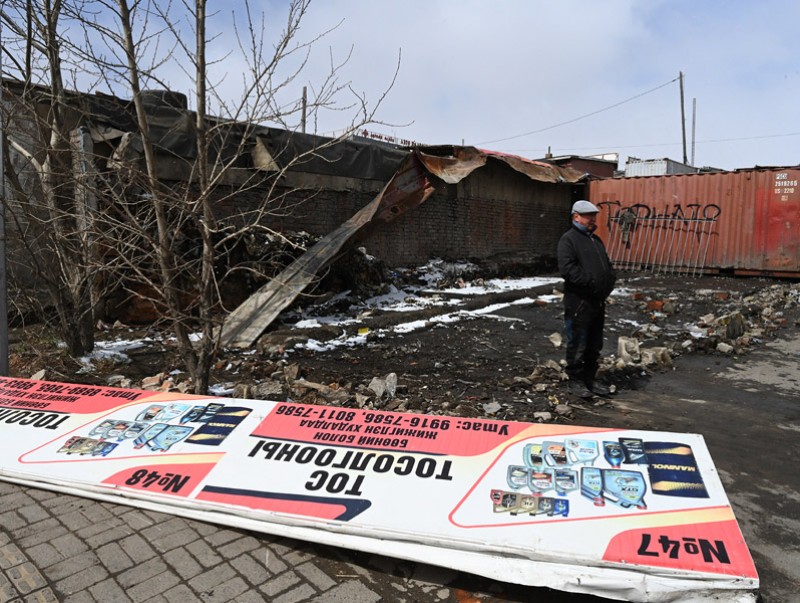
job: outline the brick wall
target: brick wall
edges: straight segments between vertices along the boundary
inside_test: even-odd
[[[555,258],[557,241],[569,224],[569,208],[578,191],[572,185],[535,182],[502,163],[491,161],[455,186],[435,181],[436,191],[425,203],[371,234],[359,244],[391,266],[408,266],[421,264],[434,257],[453,260],[462,259],[483,259],[502,254],[523,254]],[[304,182],[305,192],[296,191],[284,208],[285,215],[271,217],[269,223],[275,229],[302,230],[319,235],[327,234],[349,218],[376,196],[384,183],[344,179],[311,177],[306,174]],[[312,179],[316,193],[308,193]]]

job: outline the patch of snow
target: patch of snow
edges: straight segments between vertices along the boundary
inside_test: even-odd
[[[83,366],[77,373],[82,373],[91,371],[94,367],[94,361],[110,360],[117,363],[123,364],[130,363],[130,358],[125,352],[146,347],[155,341],[151,338],[144,338],[135,340],[125,340],[119,339],[112,341],[100,341],[95,343],[94,350],[89,354],[78,359],[79,363]]]
[[[467,320],[483,318],[489,318],[511,322],[518,322],[522,319],[499,316],[493,313],[514,305],[526,305],[534,302],[534,298],[526,297],[506,303],[493,304],[481,309],[470,311],[460,310],[435,316],[424,320],[415,320],[372,332],[372,336],[381,338],[393,333],[404,334],[428,327],[442,326],[456,323],[462,320]],[[313,339],[301,344],[297,344],[294,349],[306,349],[317,352],[324,352],[343,347],[351,347],[367,344],[367,333],[361,333],[351,337],[342,337],[323,343]]]
[[[426,292],[435,292],[459,295],[479,295],[493,292],[522,290],[550,284],[560,283],[563,279],[555,277],[529,277],[531,278],[507,279],[492,279],[485,281],[483,285],[470,285],[460,288],[456,287],[452,288],[431,290],[426,290]]]
[[[233,394],[235,390],[231,384],[215,384],[208,387],[209,394],[217,396],[229,396]]]
[[[629,297],[633,294],[635,290],[630,288],[624,287],[618,287],[611,291],[610,296],[615,297]]]
[[[320,327],[323,324],[316,318],[311,319],[305,319],[299,321],[293,325],[294,328],[303,329],[308,329]]]

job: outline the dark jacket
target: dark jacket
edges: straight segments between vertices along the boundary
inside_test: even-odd
[[[564,279],[564,292],[573,294],[588,301],[601,303],[606,299],[613,289],[616,281],[616,274],[612,267],[603,243],[598,237],[590,233],[581,231],[574,225],[559,240],[557,251],[558,266],[561,275]]]

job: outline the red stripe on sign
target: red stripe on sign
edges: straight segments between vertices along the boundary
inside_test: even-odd
[[[155,459],[151,464],[132,468],[114,474],[105,479],[101,483],[159,494],[167,494],[188,497],[192,492],[217,464],[215,463],[183,463],[161,464]]]
[[[625,531],[612,538],[604,555],[604,560],[719,574],[733,575],[757,579],[757,572],[736,520],[723,521],[672,526],[662,526]]]

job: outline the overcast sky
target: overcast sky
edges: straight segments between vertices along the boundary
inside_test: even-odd
[[[316,0],[305,20],[301,35],[311,36],[341,22],[338,28],[315,46],[307,79],[312,84],[317,66],[329,60],[329,52],[341,57],[354,47],[346,75],[356,89],[375,96],[389,80],[401,52],[400,73],[379,115],[384,121],[406,127],[374,126],[375,131],[428,144],[469,144],[538,159],[550,149],[553,155],[619,153],[622,164],[627,157],[683,159],[679,74],[683,71],[687,156],[691,163],[693,137],[695,165],[731,169],[761,165],[798,165],[800,158],[800,3],[795,0],[569,0],[445,1]],[[286,2],[271,2],[262,5],[268,12]],[[696,102],[696,127],[692,136],[693,98]],[[335,128],[335,120],[320,126]]]

